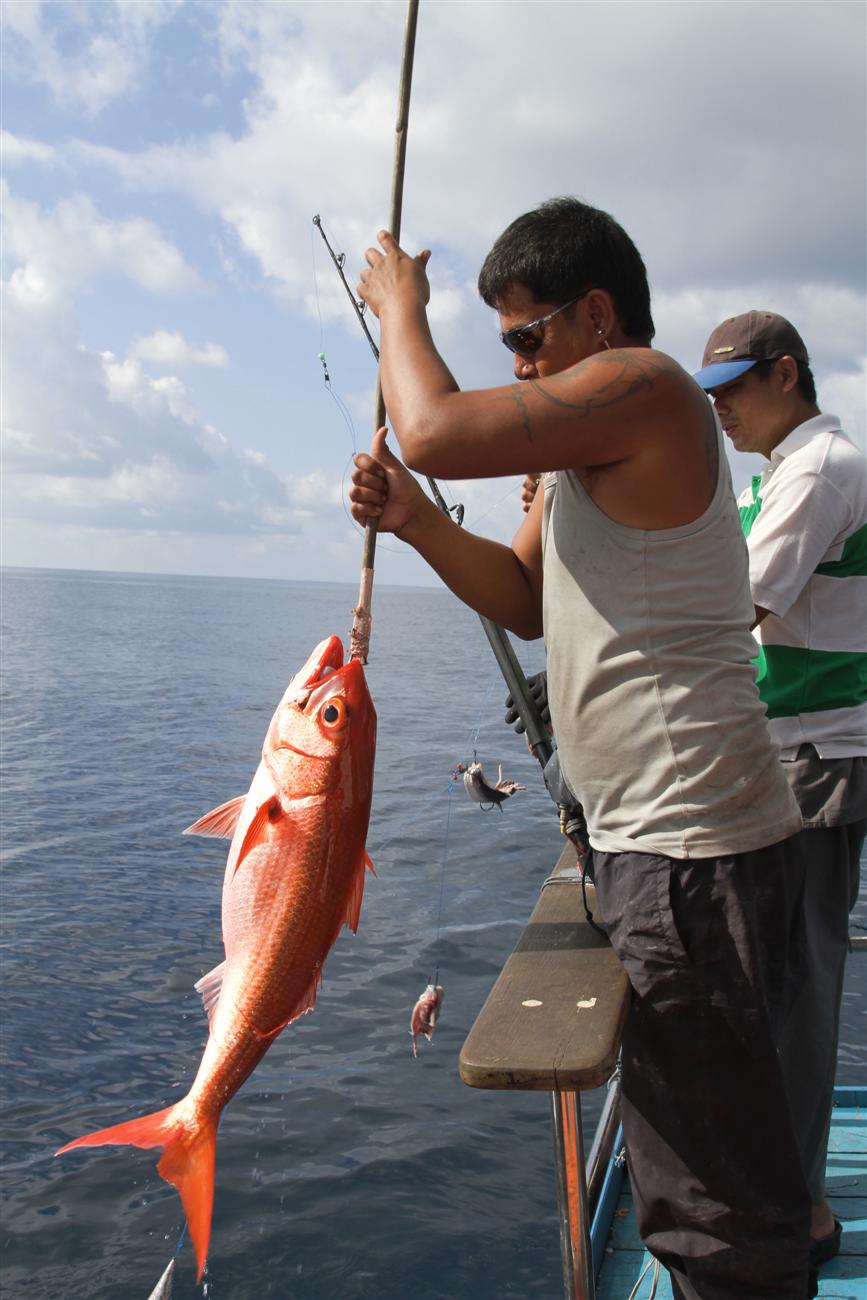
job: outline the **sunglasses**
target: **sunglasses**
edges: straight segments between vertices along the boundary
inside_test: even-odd
[[[500,340],[512,352],[519,355],[532,355],[543,345],[542,327],[561,312],[578,302],[597,286],[590,286],[574,298],[548,314],[527,324],[516,326],[499,334]]]

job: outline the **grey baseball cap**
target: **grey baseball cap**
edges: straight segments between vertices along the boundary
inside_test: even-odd
[[[697,383],[706,391],[727,383],[738,377],[762,360],[775,360],[787,355],[808,364],[809,358],[805,344],[795,328],[783,317],[767,311],[752,310],[720,323],[709,337],[702,360],[702,369],[693,376]]]

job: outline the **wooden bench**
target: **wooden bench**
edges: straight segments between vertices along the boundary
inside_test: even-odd
[[[628,1001],[628,980],[608,941],[587,922],[573,848],[567,846],[542,891],[527,925],[482,1008],[462,1048],[458,1064],[463,1082],[476,1088],[560,1091],[580,1091],[604,1085],[614,1072]],[[596,921],[600,920],[593,887],[586,886],[587,900]]]
[[[551,1094],[565,1294],[575,1300],[593,1300],[595,1289],[591,1229],[592,1206],[603,1196],[616,1195],[617,1187],[605,1187],[608,1153],[602,1132],[609,1131],[609,1146],[617,1126],[616,1090],[609,1096],[588,1166],[585,1161],[579,1092],[605,1085],[614,1075],[629,998],[628,978],[607,939],[588,922],[574,848],[568,844],[541,892],[524,932],[496,981],[460,1052],[459,1068],[462,1081],[475,1088],[547,1091]],[[586,885],[587,904],[596,921],[601,924],[593,886]]]

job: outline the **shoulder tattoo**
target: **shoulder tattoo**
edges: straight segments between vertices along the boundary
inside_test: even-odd
[[[521,415],[522,426],[526,432],[528,441],[532,443],[533,437],[528,408],[527,407],[525,394],[521,387],[517,386],[513,386],[511,390],[514,401]]]
[[[674,363],[663,357],[636,356],[630,348],[601,354],[589,359],[597,369],[603,366],[606,373],[589,393],[584,394],[579,400],[567,395],[570,379],[588,365],[588,361],[582,362],[568,370],[544,380],[534,379],[529,381],[532,388],[548,401],[557,406],[571,411],[581,418],[629,399],[643,389],[651,389],[664,377],[677,373]]]

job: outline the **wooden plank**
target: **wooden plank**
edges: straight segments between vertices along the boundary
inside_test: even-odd
[[[624,1300],[632,1291],[651,1257],[646,1250],[617,1250],[610,1247],[606,1252],[596,1291],[596,1300]],[[867,1256],[841,1256],[824,1265],[820,1271],[818,1296],[823,1300],[863,1300],[867,1290]],[[655,1300],[671,1300],[672,1294],[670,1277],[666,1269],[660,1269]],[[635,1294],[635,1300],[647,1300],[651,1293],[653,1270],[652,1264]]]
[[[567,847],[539,898],[525,930],[494,985],[465,1042],[459,1060],[460,1076],[467,1085],[481,1088],[562,1091],[592,1089],[605,1083],[614,1071],[628,1001],[628,980],[608,941],[587,923],[572,848]],[[600,919],[593,886],[587,886],[588,902],[596,920]]]
[[[843,1163],[841,1156],[833,1160],[829,1157],[826,1167],[825,1184],[825,1192],[828,1197],[846,1196],[867,1198],[867,1165],[862,1158],[852,1157],[851,1161]]]
[[[625,1300],[630,1295],[645,1267],[651,1259],[649,1252],[628,1251],[606,1255],[602,1273],[597,1283],[596,1300]],[[653,1293],[656,1300],[672,1300],[672,1290],[670,1276],[665,1268],[660,1269],[656,1291],[652,1292],[654,1269],[652,1262],[634,1296],[634,1300],[647,1300]]]
[[[867,1257],[848,1257],[838,1256],[823,1266],[819,1274],[819,1284],[818,1297],[822,1300],[863,1300],[867,1292]]]
[[[631,1293],[651,1257],[649,1252],[632,1250],[617,1251],[611,1250],[606,1253],[596,1290],[596,1300],[625,1300]],[[863,1300],[867,1291],[867,1257],[838,1256],[823,1267],[819,1275],[819,1300]],[[671,1300],[672,1294],[670,1274],[661,1268],[654,1300]],[[635,1300],[647,1300],[651,1293],[653,1270],[652,1264],[635,1293]]]
[[[852,1118],[852,1112],[844,1112],[841,1117],[835,1112],[832,1119],[828,1148],[829,1152],[856,1155],[867,1155],[867,1125],[862,1121]]]
[[[854,1245],[849,1253],[867,1253],[867,1202],[862,1194],[849,1196],[826,1195],[834,1217],[846,1225],[851,1226],[853,1231],[861,1234],[861,1243],[856,1250]]]
[[[841,1245],[841,1254],[860,1256],[867,1256],[867,1205],[862,1197],[832,1197],[828,1199],[833,1213],[843,1225],[843,1235]],[[617,1209],[612,1218],[607,1245],[616,1250],[636,1251],[643,1248],[638,1229],[637,1219],[628,1183],[621,1195]]]

